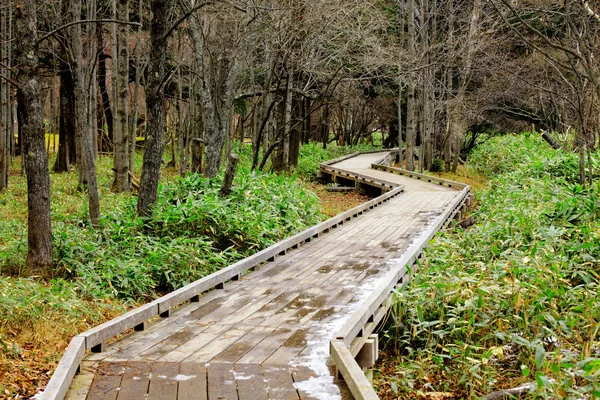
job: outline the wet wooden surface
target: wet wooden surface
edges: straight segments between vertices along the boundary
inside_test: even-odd
[[[342,161],[343,168],[358,170],[362,174],[385,175],[385,179],[405,185],[406,191],[361,216],[245,275],[240,280],[227,283],[223,289],[211,291],[201,297],[199,302],[185,304],[172,312],[171,316],[150,323],[145,331],[132,333],[107,346],[105,352],[88,354],[82,373],[76,376],[67,399],[252,399],[330,399],[351,398],[346,386],[334,377],[329,356],[329,342],[357,308],[371,293],[388,269],[385,262],[399,256],[442,212],[458,194],[458,190],[369,169],[371,163],[382,157],[379,152]]]

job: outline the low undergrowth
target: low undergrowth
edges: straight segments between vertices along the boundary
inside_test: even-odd
[[[600,397],[600,345],[598,338],[600,323],[600,185],[584,189],[578,183],[577,155],[553,151],[539,138],[532,136],[508,137],[491,139],[473,154],[470,164],[490,179],[489,188],[478,194],[481,206],[472,214],[477,224],[467,230],[453,230],[441,233],[427,250],[427,258],[409,286],[395,294],[396,298],[385,335],[387,339],[386,357],[380,360],[376,385],[381,396],[387,398],[437,398],[474,399],[498,390],[530,384],[532,388],[522,396],[529,398],[557,398],[590,399]]]

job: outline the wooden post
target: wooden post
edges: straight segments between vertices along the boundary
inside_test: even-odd
[[[224,197],[231,193],[231,189],[237,166],[239,159],[239,155],[232,153],[229,157],[229,162],[227,167],[222,185],[220,191],[220,195]]]

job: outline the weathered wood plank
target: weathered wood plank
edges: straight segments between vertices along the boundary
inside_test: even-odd
[[[234,373],[236,381],[238,394],[240,400],[266,400],[269,398],[262,371],[259,365],[254,365],[236,364]]]
[[[233,364],[219,363],[208,364],[208,395],[209,399],[237,400],[238,397],[233,367]]]
[[[66,394],[70,384],[78,369],[86,349],[85,344],[85,337],[78,335],[73,338],[69,344],[43,394],[43,398],[47,400],[62,399]]]
[[[90,400],[116,400],[119,391],[123,373],[124,371],[124,363],[102,363],[98,368],[88,394],[87,399]]]
[[[176,378],[179,373],[179,363],[152,363],[152,374],[148,390],[147,399],[154,400],[177,400],[178,382]]]
[[[117,398],[117,400],[136,400],[145,397],[148,392],[148,388],[150,383],[150,374],[152,370],[150,363],[144,362],[135,362],[126,364]]]
[[[208,395],[207,377],[206,366],[203,364],[193,363],[181,362],[178,378],[179,382],[178,393],[178,400],[208,400]]]
[[[95,362],[82,361],[80,365],[80,371],[73,379],[65,398],[65,400],[85,400],[87,397],[91,387],[97,366]]]
[[[294,386],[293,378],[290,371],[287,366],[263,366],[263,373],[265,382],[267,387],[268,393],[270,399],[299,399],[298,393]]]
[[[85,332],[80,335],[86,338],[86,349],[90,349],[124,332],[129,329],[158,315],[158,304],[155,300],[154,302],[141,306],[114,319],[100,325]]]
[[[346,346],[342,341],[334,340],[331,342],[330,353],[332,358],[336,366],[342,375],[352,394],[356,400],[376,400],[378,397],[370,383],[367,379],[349,351]]]

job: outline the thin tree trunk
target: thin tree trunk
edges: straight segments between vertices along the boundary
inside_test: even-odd
[[[0,191],[8,187],[9,151],[8,147],[9,141],[9,130],[10,122],[8,117],[10,108],[9,103],[9,98],[8,83],[0,78]],[[1,28],[0,35],[0,42],[5,43],[9,43],[8,21],[8,9],[0,9],[0,24]],[[8,49],[10,46],[4,45],[0,47],[0,62],[4,65],[9,65]],[[10,69],[3,69],[3,74],[10,75]]]
[[[59,88],[60,100],[59,133],[59,147],[56,161],[53,167],[53,171],[57,173],[68,172],[71,166],[75,161],[76,148],[75,141],[75,105],[73,76],[69,66],[66,62],[62,61],[60,63],[60,90]]]
[[[416,142],[416,115],[415,82],[415,73],[411,71],[409,75],[409,78],[407,94],[407,111],[406,148],[406,169],[412,171],[414,170],[414,154]],[[408,51],[414,59],[415,53],[415,0],[409,0],[408,9]]]
[[[137,137],[138,118],[139,110],[139,94],[141,75],[141,51],[142,49],[141,36],[143,20],[143,10],[144,0],[138,0],[138,16],[140,23],[137,32],[135,56],[136,60],[135,69],[135,82],[133,98],[133,117],[131,121],[129,147],[130,152],[129,157],[129,171],[134,172],[135,162],[135,156]]]
[[[137,207],[139,216],[149,216],[158,195],[158,187],[162,157],[164,146],[163,142],[164,122],[164,84],[167,48],[168,40],[165,36],[169,28],[168,24],[170,11],[174,4],[174,0],[151,0],[151,8],[153,12],[153,17],[150,34],[150,49],[148,69],[148,80],[145,86],[147,109],[147,119],[146,140]]]
[[[88,110],[88,98],[86,94],[86,84],[85,73],[86,69],[84,64],[83,57],[82,32],[81,24],[76,24],[71,29],[71,39],[72,54],[71,67],[74,80],[75,107],[76,115],[76,137],[78,144],[78,149],[81,153],[79,159],[80,183],[84,182],[87,189],[88,199],[89,213],[92,225],[98,226],[100,217],[98,191],[97,185],[95,163],[93,152],[92,134],[89,123]],[[71,0],[71,7],[72,21],[78,21],[81,17],[81,0]]]
[[[228,160],[229,160],[228,164],[220,190],[220,194],[223,198],[227,196],[231,193],[231,189],[235,175],[239,158],[237,154],[233,153],[229,155]]]
[[[41,86],[39,72],[39,66],[37,36],[37,0],[21,0],[16,10],[16,29],[15,36],[19,38],[19,46],[16,46],[16,63],[19,67],[17,75],[17,79],[22,89],[22,96],[24,101],[22,135],[23,133],[23,157],[26,171],[28,194],[28,245],[27,264],[33,274],[49,275],[52,262],[52,241],[50,211],[50,181],[47,155],[45,149],[45,138]]]
[[[128,110],[129,100],[129,38],[127,25],[120,25],[116,28],[117,42],[113,47],[113,61],[117,56],[116,63],[116,68],[112,67],[114,72],[116,70],[117,74],[113,76],[113,83],[116,87],[115,107],[117,116],[114,134],[114,181],[111,189],[116,192],[130,192],[129,164],[129,150],[128,146],[129,142]],[[129,17],[129,0],[118,0],[117,14],[121,20],[128,21]]]
[[[284,115],[283,124],[283,132],[284,136],[283,145],[283,170],[288,171],[290,167],[290,147],[291,125],[292,103],[293,96],[292,94],[293,70],[288,71],[288,76],[286,88],[286,95]]]

